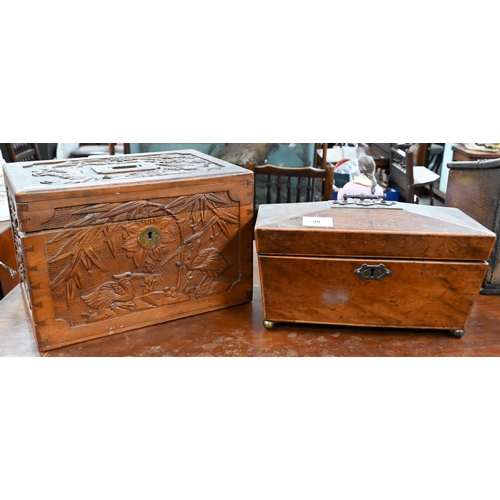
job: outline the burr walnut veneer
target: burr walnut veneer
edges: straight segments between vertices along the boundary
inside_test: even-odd
[[[488,267],[487,261],[495,241],[495,234],[458,209],[401,203],[388,204],[323,201],[312,203],[264,205],[260,207],[255,229],[255,235],[259,264],[265,326],[271,328],[275,322],[297,322],[360,326],[451,330],[457,336],[461,336]]]
[[[6,164],[4,170],[22,290],[40,351],[251,301],[252,297],[252,271],[253,174],[248,170],[191,150],[163,153],[115,156],[75,160]]]

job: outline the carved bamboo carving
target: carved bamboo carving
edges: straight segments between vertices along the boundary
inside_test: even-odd
[[[74,326],[157,307],[171,303],[192,300],[214,294],[228,292],[240,277],[239,246],[239,204],[231,200],[227,192],[199,194],[155,201],[149,200],[138,200],[122,203],[110,203],[65,209],[66,229],[45,235],[51,291],[55,299],[56,317]]]

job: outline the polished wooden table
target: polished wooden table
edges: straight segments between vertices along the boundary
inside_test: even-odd
[[[37,348],[25,310],[19,285],[0,302],[0,356],[79,356],[83,357],[154,356],[225,356],[230,357],[343,356],[347,357],[392,356],[432,357],[437,356],[500,356],[500,297],[492,295],[479,295],[470,317],[464,337],[456,338],[446,331],[372,328],[295,324],[277,324],[273,330],[266,330],[262,324],[263,318],[258,269],[254,258],[254,297],[252,303],[246,304],[139,329],[40,353]]]

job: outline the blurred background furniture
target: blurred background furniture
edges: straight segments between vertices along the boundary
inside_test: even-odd
[[[364,155],[370,156],[374,159],[375,163],[378,168],[388,169],[390,162],[390,156],[385,153],[380,149],[370,145],[362,143],[353,146],[342,144],[334,144],[316,143],[315,167],[325,168],[327,163],[335,166],[340,160],[347,159],[356,159]]]
[[[246,166],[254,172],[254,225],[257,217],[260,204],[307,202],[332,199],[333,189],[334,167],[329,165],[324,169],[309,167],[283,167],[272,165],[263,165],[257,166],[250,162]]]
[[[395,147],[391,148],[390,169],[390,184],[398,189],[404,201],[411,203],[418,203],[419,199],[416,193],[417,188],[424,187],[429,190],[429,198],[430,205],[434,205],[434,183],[438,180],[440,176],[425,166],[418,165],[414,166],[414,152],[409,142],[404,144],[399,144]],[[419,151],[423,148],[427,148],[427,144],[419,144],[417,152],[417,157],[421,158]]]
[[[130,152],[129,145],[125,143],[79,143],[78,148],[72,151],[69,156],[72,158],[76,158],[85,157],[96,155],[106,155],[127,154]]]
[[[463,143],[459,143],[452,146],[453,154],[453,161],[472,161],[482,159],[491,159],[500,158],[500,151],[483,151],[479,149],[475,150],[467,148]]]
[[[0,143],[0,151],[6,162],[12,162],[8,149],[11,145],[15,145],[17,144],[16,149],[22,148],[26,146],[36,149],[37,147],[40,160],[65,159],[69,157],[71,152],[72,151],[77,149],[80,144],[76,143],[70,144],[68,143]],[[66,148],[68,154],[62,154],[58,156],[58,153],[61,148],[63,153]],[[14,161],[24,161],[23,159],[17,159]],[[31,161],[30,157],[26,161]]]
[[[458,208],[490,230],[496,233],[497,238],[493,252],[489,261],[489,268],[481,290],[481,294],[500,294],[500,158],[471,161],[456,161],[446,164],[449,169],[447,192],[445,206]]]
[[[420,166],[424,166],[435,172],[439,174],[441,169],[443,159],[444,149],[444,143],[417,143],[418,151],[415,157],[415,164]]]
[[[213,156],[233,164],[247,168],[248,164],[258,165],[263,164],[267,161],[270,154],[276,147],[276,143],[233,143],[231,144],[226,144],[220,148],[217,152],[213,152]]]
[[[13,162],[32,161],[37,161],[42,159],[40,153],[37,143],[5,143],[7,155],[5,159],[9,163]]]
[[[8,221],[0,221],[0,262],[2,262],[13,270],[17,272],[17,266],[11,226],[10,220]],[[19,282],[19,276],[17,273],[13,277],[6,268],[0,265],[0,300],[15,287]]]
[[[315,146],[314,159],[313,166],[316,167],[321,168],[325,168],[327,155],[327,151],[330,145],[327,143],[316,143]]]
[[[22,161],[30,161],[38,155],[37,159],[44,160],[50,160],[55,158],[56,156],[57,143],[0,143],[0,151],[5,161],[5,162]],[[31,154],[24,157],[22,157],[20,153],[31,149],[32,150],[38,150],[38,153],[34,152],[31,158]],[[13,154],[8,152],[12,148],[18,152]],[[14,157],[14,160],[10,159]]]
[[[30,159],[40,154],[35,144],[28,144],[20,143],[10,144],[4,143],[0,155],[0,264],[0,300],[15,287],[19,282],[19,278],[17,271],[16,255],[13,240],[7,195],[5,185],[2,166],[12,158],[21,157]],[[12,274],[15,270],[16,274]]]
[[[271,165],[253,166],[256,184],[258,177],[265,176],[265,199],[267,204],[272,203],[284,203],[307,202],[322,200],[328,200],[332,198],[333,182],[333,166],[327,165],[325,169],[310,167],[283,167]]]

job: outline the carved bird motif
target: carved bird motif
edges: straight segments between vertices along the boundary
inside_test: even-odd
[[[203,232],[192,234],[192,236],[184,242],[190,248],[190,252],[186,260],[185,266],[191,273],[196,270],[202,272],[202,278],[198,284],[198,288],[201,290],[202,286],[206,283],[204,294],[206,295],[214,279],[227,270],[231,263],[223,256],[220,250],[214,247],[208,247],[201,250],[201,237]]]
[[[122,311],[131,311],[136,307],[132,300],[134,296],[132,284],[133,272],[126,272],[112,277],[117,281],[109,281],[101,285],[94,291],[82,297],[86,304],[98,311],[90,315],[88,320],[90,321],[96,316],[101,314],[106,311],[110,312],[114,315],[115,310]]]

